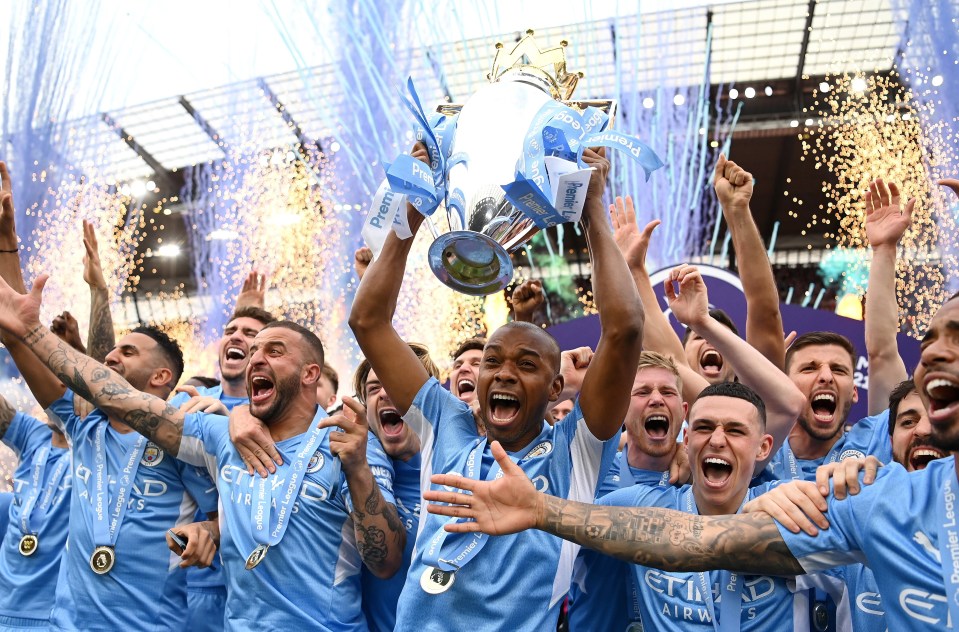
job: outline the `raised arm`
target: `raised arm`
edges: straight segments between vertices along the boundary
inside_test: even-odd
[[[683,400],[690,404],[709,383],[688,365],[682,343],[676,334],[659,304],[646,268],[645,260],[651,236],[655,228],[660,224],[659,220],[652,221],[640,232],[636,223],[636,216],[632,198],[628,196],[624,198],[617,197],[614,204],[609,207],[614,233],[614,238],[628,265],[632,279],[644,308],[644,346],[647,350],[659,352],[670,357],[679,367],[683,383]]]
[[[628,267],[614,240],[602,200],[609,164],[602,153],[586,150],[582,157],[594,170],[590,180],[582,220],[586,235],[592,267],[592,286],[595,305],[599,313],[601,333],[595,352],[584,377],[580,400],[584,418],[593,435],[604,440],[618,435],[627,412],[632,385],[642,348],[644,319],[643,307],[632,283]]]
[[[84,269],[83,278],[90,288],[91,296],[90,318],[87,345],[87,354],[98,362],[103,362],[108,354],[115,346],[115,332],[110,307],[110,296],[101,266],[96,235],[93,224],[85,220],[83,221]]]
[[[235,311],[245,307],[256,307],[261,309],[265,309],[265,295],[267,287],[267,280],[265,275],[253,269],[249,273],[242,286],[237,298],[234,310]]]
[[[753,574],[796,575],[805,572],[787,547],[773,519],[762,513],[721,516],[700,516],[659,508],[598,506],[565,500],[538,492],[520,468],[512,463],[497,441],[491,447],[505,475],[493,481],[476,481],[456,475],[444,474],[432,476],[433,484],[464,489],[470,494],[441,490],[426,490],[423,495],[426,500],[450,505],[428,505],[429,513],[467,518],[471,521],[447,523],[446,530],[453,532],[481,531],[495,536],[535,528],[629,562],[675,572],[689,572],[723,569]]]
[[[899,308],[896,295],[896,260],[899,241],[910,224],[915,201],[910,199],[903,210],[900,206],[900,195],[896,184],[877,179],[872,181],[864,199],[866,216],[865,231],[872,250],[865,310],[865,337],[869,366],[868,391],[868,414],[874,415],[888,408],[889,395],[894,387],[908,377],[905,365],[898,351],[897,334],[899,330]]]
[[[408,203],[406,210],[410,228],[414,236],[405,240],[399,239],[394,232],[390,231],[379,256],[370,264],[363,277],[353,302],[348,322],[360,348],[401,414],[405,414],[421,387],[429,380],[429,375],[415,354],[394,329],[392,320],[408,259],[416,234],[424,218]],[[428,163],[428,152],[423,144],[416,144],[412,156]]]
[[[715,168],[714,186],[722,208],[723,214],[729,228],[737,257],[737,266],[747,304],[746,341],[756,349],[779,369],[784,370],[785,349],[778,291],[772,269],[766,256],[766,249],[752,216],[749,204],[753,191],[753,176],[721,154]],[[738,261],[747,261],[741,258],[748,254],[748,265],[740,265]]]
[[[518,285],[513,291],[510,299],[510,303],[513,309],[514,320],[533,323],[535,313],[545,302],[545,296],[542,285],[542,281],[535,279],[529,279]]]
[[[14,203],[11,179],[5,163],[0,160],[0,181],[3,185],[0,189],[0,276],[13,291],[26,295],[19,256],[19,240],[16,232]],[[64,395],[65,387],[49,369],[17,338],[4,331],[0,335],[0,339],[7,348],[31,392],[41,407],[45,408]]]
[[[716,348],[731,365],[742,383],[755,390],[765,403],[767,412],[766,432],[773,436],[774,442],[770,454],[774,453],[782,443],[795,423],[805,403],[805,398],[788,376],[776,367],[756,349],[709,315],[707,288],[698,269],[692,266],[684,265],[672,270],[665,283],[665,291],[673,313]],[[763,468],[766,462],[757,462],[757,470]],[[679,294],[674,290],[674,282],[679,284]]]
[[[22,340],[24,346],[38,357],[43,364],[76,393],[110,415],[126,424],[175,456],[179,451],[184,415],[162,399],[136,390],[118,374],[92,359],[78,352],[39,322],[42,289],[48,277],[41,274],[28,295],[18,294],[6,283],[0,279],[0,327],[10,336]]]
[[[330,433],[330,447],[332,454],[340,459],[347,482],[353,507],[352,516],[357,547],[363,562],[374,575],[382,579],[390,578],[401,567],[407,534],[394,505],[386,501],[368,463],[366,447],[369,430],[365,407],[353,398],[343,397],[344,411],[320,421],[322,427],[337,427],[341,432]]]

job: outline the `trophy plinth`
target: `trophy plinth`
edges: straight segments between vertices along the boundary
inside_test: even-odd
[[[507,251],[498,243],[486,235],[471,231],[454,231],[441,235],[429,247],[429,266],[440,281],[455,291],[474,296],[482,296],[503,290],[509,283],[513,274],[513,268]]]

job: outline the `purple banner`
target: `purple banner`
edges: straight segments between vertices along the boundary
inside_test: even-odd
[[[813,331],[830,331],[838,333],[851,340],[857,352],[854,380],[859,392],[859,401],[852,406],[849,419],[855,421],[867,416],[868,360],[865,354],[864,321],[847,318],[828,311],[812,309],[790,304],[780,304],[784,327],[787,332],[795,330],[799,335]],[[723,309],[738,327],[741,335],[745,333],[746,303],[739,278],[728,270],[706,265],[698,265],[708,287],[710,306]],[[563,350],[587,345],[595,349],[601,331],[598,315],[591,315],[550,327],[548,331],[556,338]],[[686,328],[678,322],[669,309],[663,290],[663,282],[672,267],[659,270],[651,276],[656,293],[662,307],[678,336],[682,337]],[[920,353],[918,341],[901,333],[898,337],[899,351],[910,374],[918,362]]]

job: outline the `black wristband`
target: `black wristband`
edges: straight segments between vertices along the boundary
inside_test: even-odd
[[[6,250],[0,249],[0,253],[17,253],[19,252],[19,248],[16,249],[8,250]]]

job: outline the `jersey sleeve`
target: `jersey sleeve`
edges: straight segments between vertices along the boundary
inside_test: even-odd
[[[178,460],[177,465],[181,480],[188,493],[196,502],[199,509],[205,513],[217,511],[218,501],[218,493],[214,482],[208,474],[205,466],[197,466]]]
[[[185,392],[174,393],[173,397],[168,400],[168,403],[174,408],[178,409],[186,402],[190,399],[190,395]]]
[[[195,466],[207,466],[209,462],[207,457],[212,456],[216,457],[229,442],[229,423],[228,418],[218,415],[202,413],[185,414],[179,451],[177,457],[178,459]]]
[[[845,436],[840,459],[870,455],[874,456],[885,464],[891,463],[893,459],[891,439],[889,432],[889,408],[877,415],[866,417],[857,422]]]
[[[804,532],[794,534],[777,522],[778,528],[788,548],[807,573],[855,563],[865,563],[864,547],[868,539],[868,532],[873,520],[873,509],[877,504],[876,499],[901,497],[901,489],[906,488],[905,470],[892,466],[880,469],[874,484],[863,487],[859,494],[838,501],[832,493],[827,500],[827,517],[830,524],[829,528],[820,530],[818,536],[810,536]]]
[[[477,437],[475,422],[470,407],[444,388],[436,379],[431,377],[421,388],[403,419],[418,436],[423,444],[432,445],[440,432],[447,436],[460,435],[464,442]],[[454,439],[452,444],[461,445],[461,441]]]
[[[36,450],[45,443],[49,442],[52,432],[46,424],[31,416],[17,411],[2,438],[3,443],[12,449],[23,462],[25,456]]]
[[[67,388],[61,397],[50,404],[46,410],[49,419],[66,435],[72,438],[81,420],[75,413],[73,402],[74,394],[71,389]]]
[[[391,459],[386,455],[381,444],[374,434],[370,432],[367,439],[367,461],[376,482],[385,501],[395,506],[396,502],[393,487],[394,471]],[[354,509],[345,474],[341,488],[342,495],[345,500],[348,511],[352,513]]]
[[[614,491],[597,500],[595,504],[607,506],[636,507],[663,507],[672,508],[676,505],[678,492],[676,488],[637,484]]]
[[[595,438],[585,421],[578,396],[573,410],[554,426],[555,430],[563,435],[568,443],[572,465],[572,474],[569,499],[590,503],[595,497],[601,481],[605,478],[616,456],[619,438],[618,434],[605,441]]]

